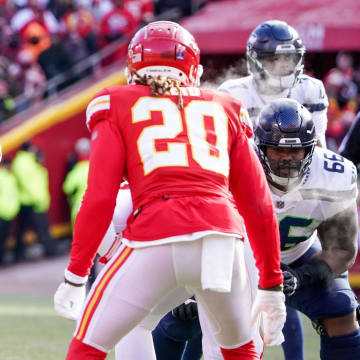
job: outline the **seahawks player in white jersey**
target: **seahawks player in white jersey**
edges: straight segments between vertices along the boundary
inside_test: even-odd
[[[358,304],[349,284],[346,271],[353,263],[357,250],[356,169],[352,163],[335,153],[315,146],[316,139],[314,126],[309,112],[296,101],[288,99],[281,99],[273,101],[262,110],[259,119],[259,124],[255,132],[255,142],[272,191],[274,206],[278,215],[282,246],[282,259],[285,278],[284,287],[288,305],[303,312],[311,319],[321,338],[321,350],[320,359],[325,360],[347,360],[360,358],[360,333],[356,315]],[[221,358],[221,353],[218,357],[213,353],[214,358]],[[217,346],[214,342],[210,346]]]
[[[325,133],[327,126],[327,115],[328,99],[322,81],[303,74],[303,64],[305,48],[296,30],[283,21],[272,20],[264,22],[254,29],[247,43],[247,65],[250,76],[226,81],[217,89],[228,93],[241,100],[247,109],[255,127],[257,118],[262,108],[273,99],[280,98],[291,98],[297,100],[311,112],[319,142],[325,148]]]
[[[311,319],[321,338],[320,359],[325,360],[341,360],[360,359],[360,334],[357,316],[358,302],[349,285],[347,271],[353,265],[357,251],[357,215],[356,198],[357,194],[356,171],[354,164],[336,153],[315,146],[316,140],[314,126],[309,112],[296,101],[288,99],[278,99],[265,106],[261,112],[255,134],[255,142],[272,191],[273,202],[278,216],[282,250],[281,257],[284,274],[284,290],[287,300],[287,305],[301,311]]]
[[[283,21],[271,20],[261,24],[254,29],[247,42],[247,65],[250,76],[226,81],[217,89],[228,93],[241,100],[248,110],[255,129],[258,116],[262,108],[271,101],[278,98],[292,98],[304,105],[311,113],[315,126],[317,138],[317,145],[326,148],[325,133],[327,126],[327,117],[328,99],[322,81],[303,74],[303,64],[305,52],[305,48],[296,30]],[[302,325],[300,316],[296,311],[289,309],[286,323],[283,331],[285,335],[285,341],[282,345],[286,360],[304,360]]]

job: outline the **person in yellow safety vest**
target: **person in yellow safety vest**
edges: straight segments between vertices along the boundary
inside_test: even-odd
[[[19,212],[20,208],[20,201],[19,194],[15,177],[10,170],[10,166],[11,162],[9,158],[4,158],[2,164],[0,168],[0,265],[4,264],[4,256],[6,248],[6,242],[11,232],[11,228],[13,220]]]
[[[48,176],[48,171],[42,163],[44,160],[44,154],[34,145],[28,141],[22,144],[21,151],[18,151],[13,161],[11,169],[16,178],[20,196],[21,206],[19,216],[19,226],[15,251],[15,261],[18,262],[26,260],[26,254],[23,236],[27,228],[32,228],[35,232],[39,242],[44,246],[44,253],[47,258],[56,255],[56,244],[49,232],[49,225],[47,217],[47,213],[50,205],[50,198]]]
[[[87,186],[87,181],[89,165],[89,158],[90,144],[89,139],[85,138],[81,138],[77,140],[75,145],[76,163],[68,173],[63,184],[63,190],[67,197],[70,208],[71,214],[71,222],[72,226],[73,226],[78,210],[81,204],[82,198]]]

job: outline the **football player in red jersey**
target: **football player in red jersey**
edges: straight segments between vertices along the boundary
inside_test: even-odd
[[[258,359],[251,337],[252,324],[260,313],[264,314],[264,339],[267,344],[281,343],[281,332],[286,316],[280,266],[280,248],[278,227],[266,178],[257,156],[248,141],[251,130],[247,113],[239,101],[226,94],[198,88],[201,69],[199,62],[200,51],[192,35],[176,23],[161,21],[148,24],[137,32],[130,43],[127,57],[128,85],[106,89],[96,95],[87,107],[87,124],[92,134],[88,186],[76,220],[69,265],[65,271],[65,279],[54,296],[55,309],[63,316],[71,318],[82,307],[76,330],[66,360],[105,359],[108,351],[170,293],[183,286],[192,288],[199,304],[204,308],[213,332],[225,359]],[[113,215],[117,192],[124,176],[129,180],[134,210],[123,233],[123,245],[111,258],[97,278],[83,306],[84,288],[92,262]],[[248,276],[243,259],[245,223],[259,271],[259,290],[252,305]],[[178,305],[187,299],[179,297]],[[172,308],[170,304],[164,314]]]

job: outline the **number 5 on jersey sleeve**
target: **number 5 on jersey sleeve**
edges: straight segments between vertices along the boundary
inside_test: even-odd
[[[184,126],[180,111],[174,102],[166,98],[143,97],[139,99],[132,109],[132,123],[136,123],[151,120],[151,111],[159,111],[162,115],[163,123],[159,125],[150,125],[144,128],[139,137],[137,142],[139,154],[143,164],[144,174],[147,175],[157,168],[161,167],[176,166],[189,167],[189,155],[203,169],[219,173],[227,177],[229,173],[228,136],[228,118],[223,107],[218,103],[212,101],[196,100],[191,101],[184,109],[184,118],[188,139],[191,149],[191,154],[188,154],[187,143],[180,141],[167,141],[174,139],[184,131]],[[208,137],[209,130],[206,126],[205,118],[210,118],[212,123],[215,140],[210,142]],[[155,146],[155,141],[163,139],[166,144],[166,150],[157,150]]]

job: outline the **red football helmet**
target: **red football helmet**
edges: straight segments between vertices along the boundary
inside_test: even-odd
[[[202,73],[202,66],[199,64],[200,60],[200,51],[194,38],[188,31],[178,24],[170,21],[159,21],[150,23],[139,30],[134,36],[129,44],[127,56],[127,73],[128,83],[132,83],[134,74],[131,70],[135,70],[141,75],[147,74],[153,76],[159,75],[174,78],[181,81],[184,85],[195,86],[199,86],[199,80]]]

